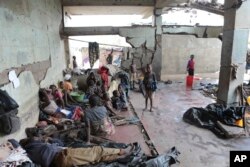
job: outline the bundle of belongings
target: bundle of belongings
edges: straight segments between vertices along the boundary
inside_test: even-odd
[[[1,144],[0,145],[0,166],[3,167],[35,167],[38,165],[33,164],[29,157],[28,157],[26,152],[20,145],[17,141],[13,139],[9,139],[9,140]]]
[[[218,88],[218,84],[212,84],[210,83],[206,84],[200,83],[201,88],[201,92],[204,96],[209,97],[213,99],[217,99]]]
[[[7,92],[0,89],[0,133],[3,134],[10,134],[16,132],[19,128],[20,130],[20,120],[18,116],[17,117],[18,110],[17,110],[19,106],[16,101],[12,98],[11,98]]]
[[[228,107],[228,108],[220,104],[210,104],[205,108],[198,108],[194,107],[189,109],[184,113],[183,118],[184,121],[191,124],[196,126],[199,127],[211,130],[215,135],[221,138],[230,138],[235,137],[236,134],[230,134],[223,125],[224,124],[226,125],[238,127],[242,129],[244,128],[244,121],[245,107]]]

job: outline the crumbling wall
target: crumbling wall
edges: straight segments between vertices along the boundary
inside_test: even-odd
[[[214,72],[219,71],[221,55],[222,42],[217,38],[197,38],[191,35],[168,35],[164,34],[162,37],[162,63],[161,78],[164,80],[168,79],[169,76],[179,74],[185,74],[186,72],[187,62],[191,54],[195,54],[195,73],[210,73]]]
[[[141,68],[146,66],[146,64],[151,63],[153,59],[155,51],[155,28],[150,26],[137,26],[139,27],[121,28],[119,29],[119,33],[122,37],[126,37],[127,42],[133,47],[129,49],[128,48],[126,53],[123,53],[126,55],[127,59],[122,61],[122,68],[126,69],[130,69],[129,68],[133,58],[137,66],[137,68]]]
[[[0,70],[0,88],[5,90],[16,100],[20,107],[18,115],[21,119],[21,129],[16,133],[6,136],[0,136],[0,142],[8,138],[14,138],[19,139],[25,136],[25,128],[28,127],[34,126],[38,119],[39,110],[38,105],[38,91],[39,87],[44,87],[56,82],[62,78],[62,71],[65,67],[64,44],[59,35],[59,30],[62,18],[61,16],[62,12],[60,0],[52,0],[48,1],[40,0],[33,1],[25,0],[13,0],[9,1],[0,1],[0,25],[1,29],[0,34],[1,39],[0,42],[0,63],[1,61]],[[20,81],[20,87],[15,89],[12,84],[8,80],[8,73],[11,69],[15,70]]]
[[[166,79],[168,75],[183,74],[186,72],[186,62],[191,54],[195,54],[197,63],[196,68],[196,72],[204,73],[208,73],[218,71],[219,69],[220,58],[222,42],[220,41],[218,37],[221,33],[223,27],[186,27],[182,26],[176,27],[171,26],[167,27],[166,26],[162,27],[162,32],[168,34],[157,35],[155,27],[140,26],[136,27],[120,28],[119,33],[122,36],[127,38],[127,42],[131,44],[132,48],[125,50],[123,58],[126,58],[122,62],[122,67],[128,70],[133,58],[138,68],[145,67],[147,63],[152,63],[154,72],[155,72],[158,80]],[[167,35],[169,34],[176,34],[174,35]],[[180,34],[187,34],[185,35],[178,35]]]

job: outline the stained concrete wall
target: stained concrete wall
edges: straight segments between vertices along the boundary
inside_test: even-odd
[[[38,106],[38,91],[39,87],[44,87],[56,82],[62,78],[62,71],[65,67],[64,44],[62,40],[60,39],[59,30],[62,18],[61,16],[62,12],[60,0],[14,0],[8,1],[0,0],[0,25],[1,29],[0,34],[0,63],[1,61],[0,72],[1,81],[0,88],[5,90],[16,100],[20,107],[18,115],[21,119],[21,129],[16,133],[6,136],[0,136],[0,142],[8,138],[14,138],[19,139],[25,136],[24,131],[26,127],[34,126],[38,119],[38,115],[39,111]],[[9,83],[7,79],[7,71],[13,69],[20,73],[18,77],[20,80],[20,87],[14,89],[12,83]]]
[[[195,54],[195,73],[209,73],[219,71],[221,52],[222,43],[219,39],[215,38],[197,38],[191,35],[168,35],[164,34],[166,35],[162,35],[162,63],[161,78],[164,80],[169,79],[170,75],[181,74],[185,74],[186,72],[187,61],[188,61],[191,54]]]
[[[126,54],[127,54],[129,58],[123,61],[122,62],[122,67],[125,69],[129,69],[130,64],[132,63],[133,58],[137,66],[137,68],[141,68],[146,66],[148,63],[152,63],[155,51],[155,28],[150,26],[137,26],[139,27],[135,27],[121,28],[119,29],[119,33],[122,37],[126,37],[126,40],[133,48],[128,49]]]

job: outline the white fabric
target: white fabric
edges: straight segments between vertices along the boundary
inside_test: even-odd
[[[70,74],[66,74],[64,78],[65,80],[69,80],[71,77],[71,75]]]
[[[32,162],[28,157],[25,150],[20,147],[16,148],[15,148],[8,142],[5,143],[0,145],[0,166],[3,167],[15,167],[22,164],[24,162]],[[7,143],[8,143],[8,147],[7,144]]]
[[[44,112],[50,115],[54,114],[58,108],[57,104],[52,100],[51,100],[49,105],[44,108]]]

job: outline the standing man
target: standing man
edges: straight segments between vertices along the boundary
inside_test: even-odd
[[[130,66],[130,87],[132,91],[135,87],[134,87],[136,79],[136,71],[137,73],[136,64],[134,63],[134,59],[133,58],[132,63]]]
[[[187,69],[189,76],[194,76],[194,66],[195,64],[194,59],[194,55],[191,55],[190,57],[190,61],[189,59],[187,66]]]

